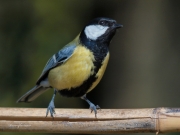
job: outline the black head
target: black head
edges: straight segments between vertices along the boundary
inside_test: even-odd
[[[84,34],[85,37],[83,37],[88,39],[88,40],[100,42],[107,42],[109,43],[114,35],[116,31],[116,29],[121,28],[124,26],[120,24],[119,24],[114,20],[109,18],[105,18],[101,17],[102,18],[96,18],[92,20],[86,25],[81,34]]]

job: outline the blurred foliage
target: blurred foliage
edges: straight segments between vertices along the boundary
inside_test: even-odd
[[[170,107],[180,107],[180,82],[180,37],[180,1],[164,0],[158,0],[154,1],[150,0],[87,0],[85,1],[79,0],[0,0],[0,65],[0,107],[47,107],[52,95],[53,91],[51,90],[47,92],[30,104],[23,103],[21,104],[16,104],[16,100],[32,87],[33,87],[43,68],[48,59],[56,52],[73,39],[81,30],[88,21],[95,17],[103,16],[113,18],[125,26],[117,32],[110,47],[111,53],[110,61],[106,72],[101,82],[94,91],[88,94],[88,98],[93,102],[98,104],[103,108],[136,108],[159,107],[163,106]],[[87,104],[79,98],[65,98],[57,95],[55,102],[56,107],[67,108],[88,108]],[[15,134],[31,135],[35,133],[17,133]],[[0,133],[2,135],[11,135],[16,133]],[[168,133],[174,135],[177,133]]]

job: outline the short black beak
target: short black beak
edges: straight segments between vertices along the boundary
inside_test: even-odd
[[[116,22],[115,27],[116,29],[121,28],[124,26],[120,24],[118,24]]]

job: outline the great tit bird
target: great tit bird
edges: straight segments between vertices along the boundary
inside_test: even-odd
[[[96,18],[92,20],[87,24],[76,38],[71,42],[52,56],[47,63],[44,68],[41,74],[34,87],[22,96],[17,102],[30,102],[37,98],[40,95],[50,88],[54,88],[54,93],[52,98],[47,109],[46,117],[50,111],[51,117],[54,117],[55,112],[54,99],[57,92],[59,92],[62,96],[71,97],[80,97],[87,102],[90,106],[91,112],[94,111],[96,118],[97,110],[101,108],[98,105],[96,106],[86,98],[86,94],[92,90],[100,81],[105,71],[109,58],[109,45],[112,39],[115,34],[117,29],[123,27],[123,25],[119,24],[113,19],[101,17],[102,18]]]

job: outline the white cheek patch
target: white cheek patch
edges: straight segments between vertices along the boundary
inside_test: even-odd
[[[108,26],[96,25],[89,25],[91,26],[87,26],[85,29],[85,31],[84,31],[87,37],[88,38],[92,40],[96,40],[96,39],[104,34],[109,27]]]

